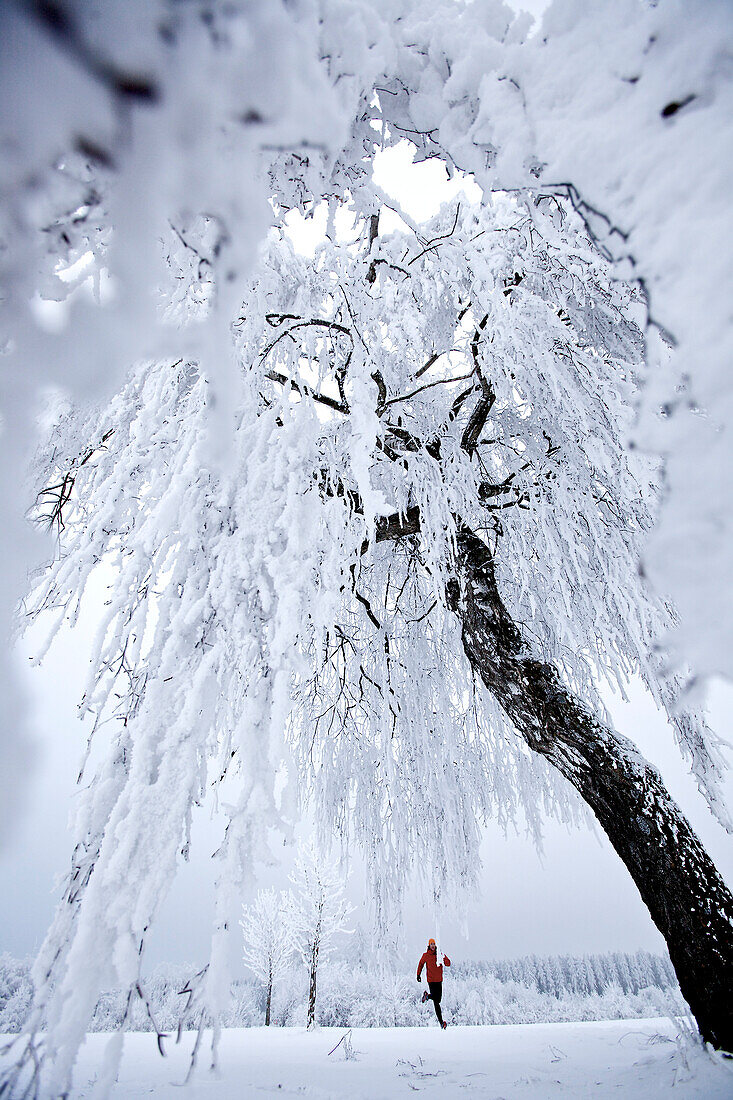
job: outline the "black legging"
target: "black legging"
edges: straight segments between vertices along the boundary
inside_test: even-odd
[[[442,1028],[443,1020],[440,1004],[442,996],[442,981],[439,982],[428,982],[429,990],[429,998],[433,1001],[436,1015],[439,1023]]]

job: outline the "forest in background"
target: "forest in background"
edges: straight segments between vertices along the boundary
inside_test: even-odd
[[[444,982],[443,1009],[452,1025],[510,1024],[676,1016],[687,1013],[669,957],[640,950],[633,954],[620,952],[586,955],[525,956],[508,960],[480,960],[454,964]],[[347,1027],[434,1026],[433,1006],[420,1004],[420,990],[410,969],[383,971],[342,955],[326,968],[319,982],[318,1021],[321,1026]],[[164,964],[155,968],[144,984],[145,1000],[138,999],[130,1009],[128,1030],[175,1033],[185,998],[182,992],[197,972],[193,966]],[[0,956],[0,1033],[18,1033],[29,1011],[33,993],[29,960],[17,960],[6,954]],[[304,1026],[307,996],[307,974],[302,967],[295,970],[274,989],[272,1019],[274,1026]],[[262,984],[250,978],[232,982],[231,1007],[222,1022],[225,1027],[262,1026],[266,993]],[[90,1031],[111,1031],[120,1026],[127,1003],[127,990],[105,991],[98,1001]]]

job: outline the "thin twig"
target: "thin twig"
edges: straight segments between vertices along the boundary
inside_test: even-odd
[[[349,1029],[341,1038],[335,1046],[329,1051],[327,1056],[330,1056],[347,1037],[351,1035],[351,1029]]]
[[[452,236],[456,228],[461,205],[459,201],[457,205],[453,226],[449,232],[435,237],[430,241],[422,251],[408,262],[408,266],[410,266],[424,255],[439,245],[439,242],[446,240]]]
[[[407,400],[426,390],[438,385],[449,384],[467,379],[472,377],[474,372],[472,371],[466,374],[450,378],[436,380],[407,393],[391,399],[385,402],[385,407],[399,402]]]

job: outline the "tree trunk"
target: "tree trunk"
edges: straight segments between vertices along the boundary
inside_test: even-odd
[[[319,941],[315,940],[312,948],[310,974],[307,1019],[307,1028],[311,1029],[315,1024],[316,990],[317,971],[319,950]]]
[[[457,539],[457,579],[449,583],[448,602],[461,621],[463,642],[469,661],[529,746],[557,767],[587,802],[625,864],[666,943],[683,994],[695,1016],[702,1037],[716,1047],[733,1052],[733,897],[684,816],[665,788],[659,774],[630,742],[602,724],[563,685],[556,669],[538,659],[503,604],[497,588],[490,551],[478,537],[462,526]]]
[[[268,981],[266,997],[265,1026],[270,1026],[271,1018],[271,1006],[273,982],[272,970],[270,970]]]

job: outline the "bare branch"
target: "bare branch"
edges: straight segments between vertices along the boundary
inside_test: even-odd
[[[371,374],[371,376],[378,388],[378,400],[376,408],[376,416],[381,416],[384,409],[389,402],[387,400],[387,388],[382,374],[378,369]]]
[[[379,212],[372,214],[369,220],[369,234],[367,252],[371,252],[372,247],[378,236],[379,222]],[[366,277],[367,284],[371,285],[376,281],[376,260],[373,260],[369,267]]]
[[[314,318],[307,321],[299,321],[280,333],[263,351],[260,357],[261,363],[266,358],[279,342],[297,329],[311,327],[323,328],[348,337],[353,341],[353,337],[350,330],[337,322]],[[289,319],[289,315],[267,314],[268,322],[274,327],[271,318],[282,317],[276,324],[283,323],[284,319]]]
[[[303,319],[298,315],[275,313],[268,313],[264,316],[266,321],[271,327],[276,328],[287,320],[300,321]]]
[[[415,377],[416,379],[420,377],[435,363],[442,353],[433,353],[429,358],[423,366],[416,372]]]
[[[410,266],[428,252],[439,246],[440,242],[444,241],[452,236],[456,228],[460,210],[460,201],[456,208],[455,216],[453,225],[448,233],[442,234],[429,241],[425,248],[408,262],[408,266]]]
[[[402,513],[395,513],[386,517],[380,517],[376,523],[375,542],[381,542],[399,539],[407,535],[419,533],[421,527],[419,506],[412,506]]]
[[[465,380],[473,376],[473,370],[467,374],[445,379],[439,379],[426,384],[411,391],[406,394],[390,399],[384,403],[387,406],[403,401],[407,400],[426,390],[438,385],[443,385]]]
[[[348,405],[322,394],[319,394],[303,383],[299,383],[283,374],[275,371],[268,371],[265,376],[272,381],[284,386],[290,385],[291,389],[302,396],[306,396],[319,403],[333,410],[347,415],[351,411]]]

